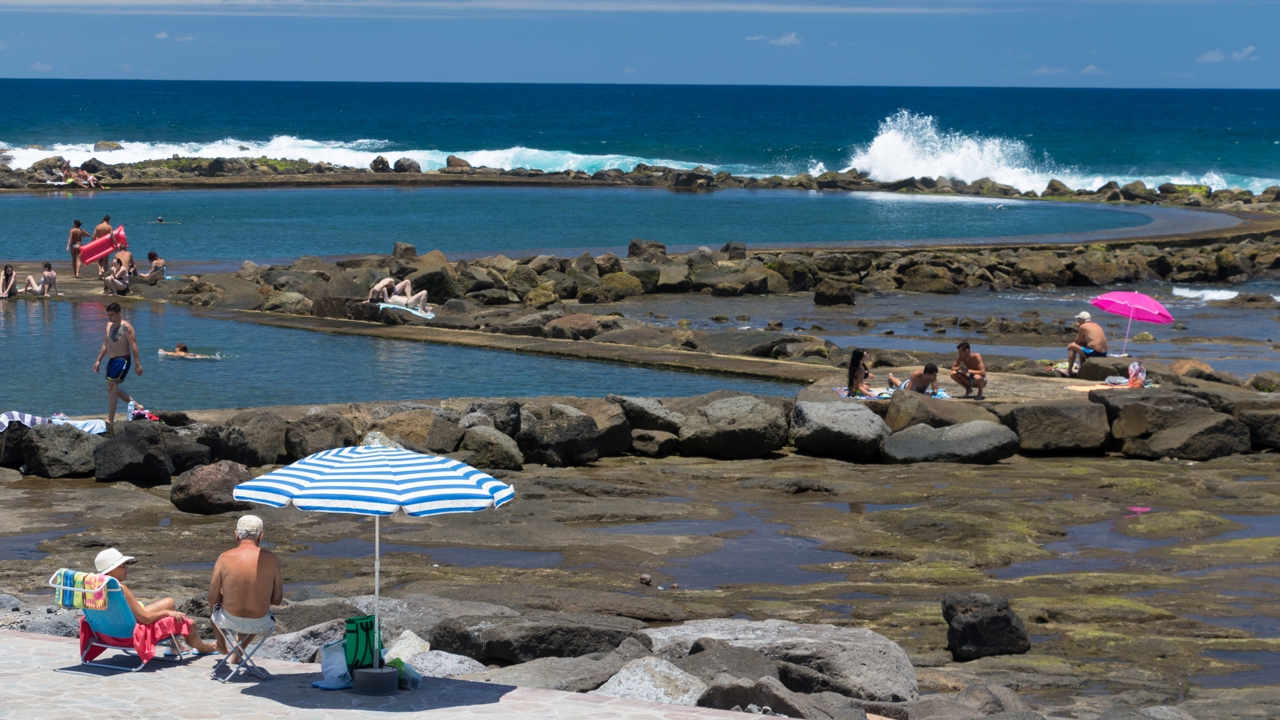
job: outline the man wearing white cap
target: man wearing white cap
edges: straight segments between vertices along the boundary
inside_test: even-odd
[[[216,649],[202,640],[194,626],[183,613],[176,611],[174,598],[167,597],[144,606],[132,593],[125,584],[128,574],[128,563],[134,557],[124,555],[113,547],[102,551],[96,556],[95,565],[98,574],[113,577],[119,581],[120,587],[137,623],[144,625],[152,625],[165,618],[172,618],[186,627],[184,640],[197,654],[212,654]]]
[[[1075,339],[1068,347],[1068,360],[1069,374],[1074,377],[1078,373],[1080,365],[1090,357],[1107,357],[1108,348],[1104,330],[1098,323],[1092,321],[1090,313],[1084,310],[1076,316],[1076,323],[1078,327],[1078,333]]]
[[[282,578],[279,560],[275,554],[260,548],[264,527],[261,519],[253,515],[245,515],[238,520],[235,533],[238,546],[221,554],[216,562],[208,595],[208,601],[212,607],[211,620],[217,631],[217,649],[225,653],[227,649],[223,632],[237,632],[240,636],[241,645],[247,647],[254,636],[269,631],[275,623],[270,616],[270,608],[282,601]],[[239,658],[234,656],[229,659],[231,663],[239,662]]]

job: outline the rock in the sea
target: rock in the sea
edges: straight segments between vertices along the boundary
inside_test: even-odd
[[[666,409],[660,400],[653,398],[628,397],[610,394],[606,399],[621,406],[626,416],[629,426],[634,430],[654,430],[678,435],[685,419],[682,414]]]
[[[418,255],[415,245],[405,242],[398,241],[393,244],[392,257],[406,263],[410,263],[417,259]]]
[[[346,630],[346,619],[336,619],[294,632],[270,636],[263,643],[254,657],[306,663],[313,661],[323,645],[344,638]]]
[[[1031,646],[1030,639],[1022,619],[1010,608],[1008,600],[980,593],[949,593],[943,596],[942,605],[943,616],[948,625],[948,648],[957,660],[971,660],[988,656],[1027,653]]]
[[[679,451],[680,443],[679,437],[671,433],[655,430],[632,430],[632,450],[637,454],[645,456],[658,458],[675,454]]]
[[[394,163],[393,170],[396,173],[421,173],[421,166],[416,160],[406,157],[401,157]]]
[[[446,167],[451,168],[470,168],[473,166],[467,160],[450,154],[446,159]]]
[[[29,474],[47,478],[81,477],[94,475],[94,455],[97,448],[107,441],[102,436],[89,434],[69,425],[42,424],[26,430],[22,435],[22,457]]]
[[[483,673],[487,669],[485,665],[469,657],[434,650],[410,656],[406,662],[424,678],[447,678],[462,675]]]
[[[666,660],[656,657],[646,657],[630,661],[615,675],[591,694],[678,705],[695,705],[707,688],[703,681],[681,670]]]
[[[856,305],[856,294],[852,284],[834,281],[829,279],[823,279],[815,289],[814,301],[816,305],[828,306],[835,305]]]
[[[920,393],[906,391],[893,393],[884,421],[894,433],[918,424],[922,424],[937,428],[976,421],[999,422],[999,417],[976,405],[926,397]]]
[[[1262,371],[1251,377],[1247,385],[1261,392],[1271,393],[1280,392],[1280,372],[1272,371]]]
[[[204,515],[210,515],[251,509],[251,504],[233,499],[232,492],[236,486],[251,479],[249,469],[240,463],[224,460],[213,464],[192,469],[180,475],[174,480],[170,493],[170,501],[180,511]]]
[[[1040,453],[1100,453],[1107,449],[1111,439],[1106,409],[1101,405],[1089,402],[1035,401],[998,406],[995,410],[997,416],[1019,436],[1021,452]]]
[[[511,400],[483,400],[473,402],[463,411],[463,415],[478,413],[488,416],[493,422],[493,427],[505,434],[514,437],[521,431],[521,409],[518,402]]]
[[[614,651],[594,653],[572,658],[553,657],[540,658],[532,661],[490,671],[471,679],[521,687],[535,687],[568,692],[588,692],[601,686],[621,670],[626,663],[650,654],[648,647],[633,639],[627,638]]]
[[[436,625],[431,631],[430,642],[434,648],[471,657],[485,663],[499,661],[509,663],[526,662],[544,657],[576,657],[591,653],[612,651],[630,637],[648,648],[653,642],[641,631],[645,624],[633,620],[609,616],[547,613],[522,615],[517,617],[481,617],[467,616],[448,619]]]
[[[471,464],[477,468],[487,469],[521,470],[525,460],[515,440],[493,427],[478,426],[467,429],[460,444],[460,450],[476,453]]]
[[[94,148],[93,147],[94,152],[107,152],[121,150],[122,146],[120,143],[112,141],[99,141],[95,143]]]
[[[289,425],[286,435],[286,453],[293,458],[300,459],[320,451],[357,445],[359,438],[351,422],[344,417],[335,413],[322,412],[307,415]]]
[[[742,395],[719,399],[699,408],[687,417],[679,432],[682,454],[725,459],[739,459],[760,457],[783,447],[786,443],[789,429],[786,417],[780,408],[753,396]]]
[[[165,449],[159,428],[156,424],[144,421],[116,422],[111,436],[94,450],[93,457],[96,480],[106,482],[129,482],[146,487],[169,483],[175,469]]]
[[[595,316],[587,313],[576,313],[552,321],[546,324],[544,328],[545,334],[549,337],[556,339],[577,340],[590,339],[600,332],[599,324]]]
[[[839,693],[868,700],[890,702],[907,702],[918,698],[915,672],[907,655],[896,643],[867,629],[814,624],[804,625],[782,620],[751,621],[746,620],[717,619],[688,621],[679,625],[644,630],[653,640],[655,654],[662,656],[686,655],[701,638],[720,640],[734,646],[757,650],[776,660],[806,667],[827,676]]]
[[[430,410],[411,410],[406,412],[396,414],[375,423],[373,427],[394,440],[399,440],[430,451],[434,453],[451,453],[457,449],[464,434],[464,429]]]
[[[262,307],[264,312],[298,315],[307,315],[311,313],[313,302],[304,295],[298,292],[273,292],[266,299]]]
[[[389,173],[393,171],[389,162],[383,155],[378,155],[370,164],[370,169],[375,173]]]
[[[860,402],[797,402],[793,410],[791,420],[791,439],[796,448],[809,454],[855,461],[870,461],[879,459],[881,442],[892,433],[883,420]]]
[[[522,423],[516,441],[526,462],[540,463],[552,467],[578,466],[588,464],[598,459],[600,448],[600,432],[595,420],[578,409],[567,405],[554,404],[546,408],[535,408],[530,411],[535,419],[531,424]]]
[[[1019,449],[1019,437],[1006,426],[990,421],[973,421],[958,425],[936,428],[923,424],[911,426],[886,438],[882,445],[882,457],[888,463],[956,462],[960,463],[991,464],[1013,456]]]

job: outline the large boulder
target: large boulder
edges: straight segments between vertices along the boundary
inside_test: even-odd
[[[232,460],[251,467],[275,464],[286,460],[288,453],[286,440],[289,427],[287,421],[276,413],[249,411],[231,418],[229,427],[221,428],[214,432],[209,432],[197,438],[197,442],[210,446],[214,458]]]
[[[519,613],[503,605],[466,600],[459,600],[424,594],[413,594],[400,598],[388,598],[384,596],[376,599],[377,607],[385,636],[399,635],[407,631],[423,637],[429,636],[432,628],[447,619],[458,617],[515,617]],[[346,602],[365,614],[373,614],[375,607],[375,598],[372,594],[349,598]]]
[[[463,656],[436,650],[431,650],[427,652],[414,654],[407,659],[407,663],[424,678],[448,678],[463,675],[476,674],[485,672],[486,666],[471,658]]]
[[[554,404],[546,408],[534,408],[530,411],[535,420],[531,425],[523,423],[515,439],[526,462],[540,463],[552,467],[584,465],[595,461],[599,456],[601,435],[595,420],[578,409],[567,405]]]
[[[516,617],[488,617],[466,616],[447,619],[434,627],[429,638],[433,648],[474,658],[482,662],[522,663],[545,657],[576,657],[592,653],[613,651],[630,637],[649,649],[653,642],[641,630],[645,624],[638,621],[610,616],[549,613],[524,615]]]
[[[310,315],[313,305],[313,301],[299,292],[272,292],[266,299],[262,306],[264,312],[298,315]]]
[[[814,303],[821,306],[844,305],[856,305],[856,293],[854,288],[850,283],[840,282],[829,279],[824,279],[815,287]]]
[[[599,285],[591,286],[581,290],[578,297],[579,302],[583,304],[616,302],[625,298],[644,294],[644,288],[640,280],[635,277],[624,272],[614,272],[602,276]]]
[[[204,515],[212,515],[228,512],[248,510],[252,507],[249,503],[235,500],[231,494],[236,486],[252,478],[248,468],[238,463],[224,460],[213,464],[199,467],[179,475],[173,483],[170,493],[170,501],[180,511]]]
[[[647,262],[621,261],[622,266],[625,273],[637,279],[640,283],[644,294],[652,294],[656,292],[660,281],[661,271],[661,266]]]
[[[435,453],[450,453],[457,450],[465,431],[455,423],[451,422],[430,410],[411,410],[396,414],[374,423],[372,429],[383,433],[393,440],[408,443]]]
[[[1137,404],[1124,408],[1115,426],[1124,426],[1127,437],[1121,450],[1126,456],[1147,459],[1172,458],[1201,461],[1229,455],[1245,453],[1252,448],[1250,428],[1232,416],[1221,413],[1207,412],[1194,414],[1182,413],[1175,409],[1141,404]],[[1148,431],[1134,436],[1138,428]]]
[[[213,460],[211,450],[208,446],[199,443],[193,438],[180,435],[171,428],[165,427],[162,431],[162,439],[166,453],[170,458],[177,475],[197,467],[210,464]]]
[[[521,431],[521,409],[518,402],[511,400],[483,400],[470,403],[462,413],[463,416],[477,413],[489,417],[493,423],[493,427],[507,435],[514,437]]]
[[[576,340],[589,339],[599,333],[600,329],[596,316],[585,313],[577,313],[553,320],[545,325],[543,329],[545,336],[556,339]]]
[[[1112,390],[1093,390],[1088,393],[1088,401],[1102,405],[1106,409],[1109,422],[1113,424],[1118,420],[1123,409],[1131,404],[1148,404],[1179,407],[1189,413],[1194,413],[1211,408],[1207,400],[1183,393],[1177,393],[1167,390],[1155,388],[1147,388],[1119,392]],[[1123,428],[1120,428],[1121,435],[1117,439],[1124,437]],[[1112,432],[1116,435],[1117,429],[1113,427]]]
[[[393,171],[396,173],[421,173],[421,166],[416,160],[406,157],[401,157],[393,164]]]
[[[918,699],[915,672],[905,651],[894,642],[867,629],[817,624],[802,624],[781,620],[754,621],[727,619],[689,621],[679,625],[644,630],[653,640],[654,653],[666,657],[686,655],[702,637],[723,641],[732,646],[756,650],[775,660],[805,667],[823,674],[832,680],[831,686],[842,694],[871,701],[902,702]]]
[[[1066,285],[1071,277],[1063,262],[1052,254],[1043,253],[1029,256],[1019,260],[1014,267],[1014,276],[1021,284],[1035,286],[1046,284],[1061,286]]]
[[[675,454],[679,451],[679,437],[671,433],[654,430],[632,430],[631,448],[636,454],[648,457],[664,457]]]
[[[974,404],[931,398],[915,392],[899,390],[891,398],[885,418],[886,425],[895,433],[915,425],[922,424],[937,428],[977,421],[999,422],[997,416]]]
[[[299,631],[339,619],[344,619],[365,614],[350,603],[340,598],[324,598],[301,602],[290,601],[288,605],[274,610],[277,632],[284,633]],[[391,636],[384,625],[384,636]]]
[[[521,470],[525,460],[515,440],[493,427],[475,426],[467,429],[460,444],[460,450],[468,451],[474,454],[469,464],[484,469]]]
[[[111,436],[94,450],[93,457],[96,479],[105,482],[117,482],[124,481],[147,487],[168,483],[174,472],[174,466],[166,451],[159,427],[151,422],[124,422],[115,424]]]
[[[322,646],[330,642],[341,640],[345,637],[346,624],[344,619],[335,619],[324,623],[293,632],[274,635],[263,642],[255,657],[305,663],[314,662]]]
[[[791,415],[791,440],[797,449],[809,454],[855,461],[871,461],[879,459],[881,442],[892,433],[883,420],[860,402],[797,402]]]
[[[699,638],[690,648],[688,655],[673,661],[677,667],[709,683],[723,673],[735,678],[754,679],[765,677],[779,678],[778,662],[753,649],[735,646],[723,641],[710,638]]]
[[[646,263],[652,262],[666,255],[666,245],[660,242],[646,240],[639,238],[633,238],[628,247],[627,258]]]
[[[29,474],[47,478],[82,477],[94,475],[94,457],[96,448],[107,442],[104,437],[87,433],[68,425],[43,424],[26,430],[22,435],[22,458]]]
[[[591,694],[678,705],[695,705],[708,686],[700,679],[683,671],[668,661],[657,657],[646,657],[630,661],[615,675]]]
[[[415,272],[407,277],[412,289],[413,293],[426,291],[428,295],[428,301],[435,304],[442,304],[451,299],[460,298],[464,295],[455,283],[447,265],[429,265],[424,269]],[[420,264],[426,264],[425,258],[420,260]]]
[[[624,410],[617,404],[605,399],[591,398],[567,398],[564,404],[569,405],[586,414],[594,421],[599,432],[598,451],[600,457],[624,454],[632,447],[632,430]]]
[[[1252,444],[1255,450],[1270,449],[1280,450],[1280,411],[1274,410],[1246,410],[1239,413],[1239,420],[1249,428]]]
[[[980,464],[991,464],[1015,455],[1019,448],[1019,438],[1011,429],[996,422],[986,421],[973,421],[955,425],[937,428],[922,424],[909,427],[886,438],[882,445],[882,457],[886,462],[900,464],[931,462],[950,462]]]
[[[1031,646],[1030,639],[1022,619],[1010,608],[1008,600],[980,593],[949,593],[943,596],[942,605],[943,616],[948,625],[948,648],[956,660],[971,660],[986,656],[1027,653]]]
[[[0,467],[16,469],[23,465],[22,447],[23,439],[28,430],[26,426],[16,422],[10,422],[0,434]]]
[[[360,437],[356,432],[351,422],[344,417],[335,413],[319,412],[307,415],[289,425],[286,435],[286,452],[291,458],[299,459],[324,450],[354,446],[358,443]]]
[[[601,686],[620,671],[626,663],[650,654],[648,647],[633,639],[627,638],[615,650],[568,658],[556,657],[547,657],[485,672],[481,669],[482,675],[470,679],[498,684],[522,687],[534,687],[567,692],[588,692]]]
[[[753,706],[759,709],[768,707],[773,714],[794,718],[804,718],[825,720],[832,717],[810,698],[791,691],[776,678],[766,676],[754,680],[734,678],[726,674],[714,678],[696,702],[697,706],[728,710],[748,708]],[[853,720],[859,716],[856,712],[841,717]]]
[[[1084,401],[1063,402],[1046,401],[1003,405],[995,408],[996,416],[1018,435],[1022,453],[1099,453],[1107,450],[1111,439],[1106,409],[1101,405]]]
[[[695,412],[687,417],[679,432],[682,454],[725,459],[740,459],[760,457],[779,449],[787,443],[789,429],[786,416],[779,407],[754,396],[741,395],[716,400],[704,406],[698,407]]]

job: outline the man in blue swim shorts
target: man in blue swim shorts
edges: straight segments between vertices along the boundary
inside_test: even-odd
[[[1068,364],[1070,377],[1076,376],[1080,367],[1089,357],[1106,357],[1108,350],[1107,342],[1103,328],[1097,323],[1092,321],[1088,311],[1079,313],[1076,317],[1076,323],[1078,327],[1078,333],[1075,339],[1068,347]]]
[[[106,379],[108,390],[108,423],[114,423],[115,414],[118,400],[123,400],[127,403],[134,403],[136,408],[141,409],[141,405],[133,400],[120,386],[125,379],[131,367],[136,366],[136,371],[139,376],[143,373],[135,333],[131,324],[122,320],[121,307],[118,303],[113,302],[105,307],[109,322],[106,327],[106,337],[92,370],[97,373],[104,357],[108,358],[106,373]]]

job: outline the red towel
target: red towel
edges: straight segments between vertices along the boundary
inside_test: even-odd
[[[154,658],[158,643],[174,635],[185,637],[192,628],[189,618],[181,621],[171,617],[165,617],[150,625],[137,624],[132,639],[111,638],[107,636],[95,634],[83,616],[80,623],[80,650],[82,658],[87,661],[95,659],[105,649],[100,647],[89,648],[90,639],[115,647],[130,648],[136,651],[140,660],[144,664]],[[86,656],[85,650],[90,650]]]

